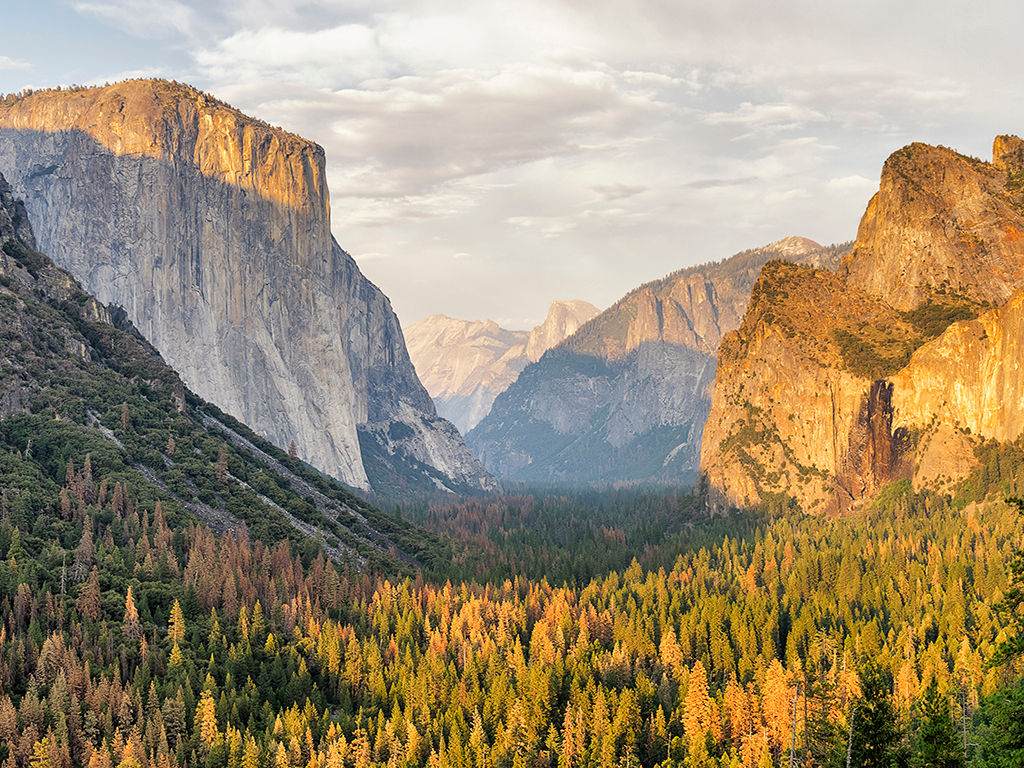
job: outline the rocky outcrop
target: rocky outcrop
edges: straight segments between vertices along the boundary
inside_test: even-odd
[[[851,284],[879,296],[899,310],[911,310],[938,294],[961,296],[978,303],[1003,304],[1024,280],[1024,199],[1022,195],[1024,142],[1015,137],[1003,136],[995,139],[993,163],[986,163],[942,147],[914,143],[892,154],[883,167],[879,191],[873,196],[860,223],[856,244],[839,271]]]
[[[713,505],[798,506],[808,512],[846,511],[871,500],[884,485],[898,479],[912,479],[915,488],[942,488],[966,476],[977,464],[973,451],[979,439],[1014,440],[1024,431],[1023,384],[1019,371],[1024,353],[1024,297],[1024,141],[1006,136],[995,139],[992,164],[965,157],[945,148],[914,144],[893,154],[885,164],[880,187],[862,219],[856,243],[836,276],[772,264],[765,268],[740,330],[722,343],[711,412],[702,447],[701,466]]]
[[[894,424],[921,435],[914,477],[916,487],[963,478],[975,465],[974,448],[979,439],[1007,442],[1017,440],[1024,431],[1024,292],[1020,291],[1001,307],[984,312],[975,319],[955,323],[936,339],[918,350],[905,368],[892,377]]]
[[[908,358],[907,344],[921,344],[920,334],[900,314],[870,294],[849,288],[835,273],[773,261],[763,268],[741,327],[726,337],[719,352],[718,370],[708,422],[704,431],[700,463],[714,505],[752,506],[785,503],[791,497],[807,512],[848,509],[852,501],[894,479],[905,468],[905,437],[892,431],[891,391],[881,380],[888,371],[898,369]]]
[[[467,321],[436,314],[406,328],[405,334],[410,356],[422,382],[436,403],[438,413],[451,421],[465,434],[487,414],[495,398],[513,382],[525,365],[538,360],[543,353],[576,331],[580,326],[600,311],[586,301],[552,301],[545,322],[529,331],[513,331],[502,328],[492,321]]]
[[[738,325],[761,265],[773,258],[790,258],[835,265],[842,249],[826,249],[804,238],[789,238],[764,248],[742,253],[722,262],[686,269],[634,290],[524,370],[513,385],[497,398],[491,412],[467,437],[467,441],[492,473],[533,483],[594,484],[630,482],[689,483],[696,478],[700,446],[715,374],[715,354],[723,335]]]
[[[190,87],[141,79],[102,88],[40,92],[0,102],[0,165],[33,217],[40,245],[104,302],[118,304],[196,392],[241,419],[280,446],[294,442],[302,459],[353,486],[423,485],[480,489],[493,483],[450,425],[439,419],[408,358],[401,329],[386,297],[362,275],[352,258],[331,238],[323,149],[309,141],[261,123]]]
[[[575,333],[580,327],[600,313],[598,308],[588,302],[581,300],[556,300],[551,302],[548,313],[543,323],[531,330],[525,344],[525,357],[528,362],[537,362],[544,353]]]
[[[437,539],[412,525],[396,528],[394,517],[373,507],[337,483],[292,458],[210,404],[195,396],[117,307],[108,308],[84,291],[76,279],[38,251],[25,209],[0,174],[0,326],[4,331],[0,350],[0,419],[14,419],[14,424],[4,424],[5,451],[18,450],[20,469],[5,476],[5,494],[34,493],[40,484],[64,481],[68,450],[76,462],[85,461],[117,483],[116,498],[124,486],[126,502],[149,520],[147,509],[157,504],[151,525],[165,525],[160,509],[179,526],[201,521],[218,534],[232,529],[247,537],[246,530],[267,544],[309,538],[331,557],[359,570],[370,564],[376,569],[411,572],[425,566],[424,558],[444,555]],[[82,474],[78,491],[95,492],[95,485]],[[90,500],[96,509],[108,504],[101,492]]]

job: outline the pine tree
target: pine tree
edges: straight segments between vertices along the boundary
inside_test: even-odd
[[[997,768],[1018,767],[1024,765],[1024,677],[1012,685],[997,691],[991,699],[991,722],[981,747],[981,765]]]
[[[778,659],[774,659],[768,669],[764,686],[762,707],[764,721],[773,746],[777,753],[781,753],[788,745],[792,727],[792,712],[793,688],[789,685],[784,668]]]
[[[132,592],[131,586],[129,586],[127,592],[125,602],[125,610],[122,628],[125,637],[135,640],[141,639],[142,634],[142,630]]]
[[[703,664],[698,660],[691,671],[685,701],[683,720],[685,734],[692,744],[698,741],[703,742],[706,734],[713,729],[714,703],[710,697],[708,690],[706,674]]]
[[[98,621],[101,616],[101,596],[98,571],[97,567],[93,566],[89,574],[87,581],[80,591],[77,601],[79,612],[84,616],[94,621]]]
[[[939,691],[936,678],[933,676],[920,702],[920,720],[915,739],[915,747],[913,761],[914,768],[961,768],[964,764],[963,744],[957,732],[951,715],[948,697]]]
[[[1012,635],[998,646],[996,653],[990,662],[992,666],[1002,666],[1016,658],[1024,656],[1024,611],[1020,610],[1024,607],[1024,549],[1017,551],[1008,566],[1011,576],[1011,585],[1001,602],[996,606],[1000,613],[1007,617]],[[1006,500],[1020,512],[1024,514],[1024,499],[1012,498]]]
[[[184,663],[184,658],[179,646],[176,642],[172,648],[171,652],[169,656],[168,663],[170,669],[179,669],[183,667]]]
[[[32,749],[32,754],[29,761],[30,768],[54,768],[54,764],[51,758],[50,751],[50,743],[49,738],[44,738],[43,740],[35,742]]]
[[[260,762],[260,755],[258,746],[254,738],[249,734],[245,740],[241,763],[241,768],[259,768]]]
[[[840,753],[844,764],[847,745],[847,730],[833,719],[832,712],[838,701],[838,693],[836,685],[828,676],[822,675],[820,678],[811,682],[809,716],[806,725],[805,741],[810,758],[816,765],[825,765],[839,762]]]
[[[169,635],[172,641],[175,646],[184,642],[185,630],[185,622],[182,609],[179,601],[175,598],[171,611],[169,622]]]
[[[896,768],[907,765],[908,757],[904,742],[904,735],[898,721],[898,716],[891,700],[892,682],[891,675],[883,671],[873,662],[869,662],[860,669],[861,696],[855,703],[851,741],[851,768]]]
[[[208,752],[212,747],[219,734],[215,708],[215,703],[209,690],[204,690],[197,705],[194,724],[195,732],[199,737],[201,745]]]
[[[95,550],[93,542],[92,525],[92,519],[87,517],[83,525],[83,535],[76,550],[71,571],[71,578],[74,583],[80,583],[85,580],[95,559]]]
[[[982,764],[996,766],[1024,766],[1024,678],[1018,678],[1015,683],[999,690],[993,695],[990,703],[992,722],[981,746]],[[1024,564],[1024,549],[1018,549],[1008,566],[1011,576],[1011,584],[997,608],[1008,620],[1010,636],[999,645],[995,654],[989,663],[992,668],[1007,665],[1024,657]],[[1024,514],[1024,499],[1012,498],[1006,501]]]

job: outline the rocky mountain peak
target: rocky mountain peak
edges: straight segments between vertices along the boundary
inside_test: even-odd
[[[100,87],[39,90],[22,97],[7,96],[0,101],[0,126],[22,130],[82,132],[116,155],[130,155],[174,159],[189,163],[205,176],[298,209],[316,208],[328,214],[324,150],[313,142],[249,116],[210,95],[185,84],[158,79],[133,79]],[[35,170],[46,169],[36,162]]]
[[[556,300],[551,302],[546,320],[528,332],[503,329],[492,320],[472,321],[451,318],[444,315],[433,315],[405,329],[410,356],[424,385],[434,399],[440,414],[449,419],[464,433],[472,429],[488,412],[495,398],[509,386],[527,363],[539,359],[546,351],[566,338],[598,312],[596,307],[582,300]]]
[[[554,300],[550,304],[548,313],[543,323],[533,328],[526,345],[526,356],[532,362],[538,361],[544,353],[573,334],[585,323],[601,312],[597,307],[583,300]]]
[[[995,138],[993,144],[993,166],[1010,174],[1019,172],[1024,169],[1024,140],[1012,135],[1000,135]]]
[[[190,87],[161,80],[134,80],[103,87],[43,91],[0,100],[0,166],[31,214],[40,247],[106,304],[118,304],[192,389],[282,447],[294,442],[300,458],[355,487],[383,490],[417,486],[456,488],[493,487],[493,481],[468,451],[454,427],[438,417],[409,360],[402,333],[387,297],[363,276],[353,259],[332,239],[324,152],[314,143],[268,125]]]
[[[620,482],[689,483],[696,477],[697,462],[715,370],[715,355],[723,335],[738,327],[761,267],[771,259],[791,259],[834,267],[845,247],[823,248],[807,238],[793,237],[713,263],[685,268],[632,290],[522,372],[514,383],[497,399],[490,413],[466,438],[491,472],[520,480],[571,485]]]
[[[799,236],[788,236],[763,247],[765,250],[774,251],[778,253],[781,258],[793,260],[799,257],[803,256],[823,250],[823,246],[815,241],[805,237]]]
[[[1021,141],[1004,135],[994,141],[994,161],[990,163],[962,155],[948,148],[915,143],[894,152],[884,164],[879,190],[870,201],[860,224],[855,246],[839,270],[853,285],[866,289],[901,310],[912,310],[940,296],[955,296],[977,303],[1001,304],[1008,299],[1024,276],[1024,190],[1011,171],[1021,161]]]
[[[853,248],[836,274],[769,261],[762,271],[741,327],[722,342],[711,410],[703,440],[701,465],[713,503],[782,508],[794,503],[807,512],[844,511],[866,503],[894,480],[912,480],[914,487],[942,487],[967,475],[976,464],[975,451],[979,439],[1016,440],[1024,430],[1020,404],[1024,381],[1019,365],[1024,303],[1024,141],[1004,135],[995,139],[991,164],[947,149],[916,142],[893,153],[883,167],[879,190],[867,207]]]

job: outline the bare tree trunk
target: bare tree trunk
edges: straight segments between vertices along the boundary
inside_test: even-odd
[[[850,768],[852,752],[852,737],[854,720],[856,709],[855,705],[851,712],[848,741],[848,746],[846,758],[846,768]]]
[[[795,690],[793,706],[793,721],[791,745],[791,752],[789,766],[793,768],[795,767],[795,754],[796,742],[798,705],[800,684],[798,682]]]

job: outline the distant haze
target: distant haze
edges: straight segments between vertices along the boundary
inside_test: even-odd
[[[825,243],[851,239],[888,152],[914,140],[945,144],[987,158],[992,135],[1024,132],[1024,105],[1017,92],[1024,7],[1010,2],[843,3],[681,2],[581,3],[574,0],[485,0],[470,4],[439,0],[321,1],[245,0],[45,0],[5,9],[5,26],[20,33],[6,37],[0,60],[0,90],[113,80],[142,75],[187,81],[265,120],[316,140],[327,149],[335,237],[390,298],[405,326],[436,313],[523,329],[542,321],[551,298],[571,295],[605,307],[631,287],[672,271],[796,233]]]

